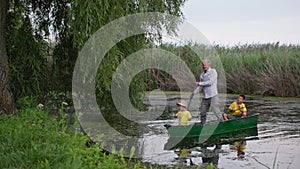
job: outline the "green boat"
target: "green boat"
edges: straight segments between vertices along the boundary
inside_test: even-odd
[[[208,138],[200,137],[201,136],[193,137],[169,137],[168,141],[165,143],[164,148],[166,150],[178,149],[187,148],[187,149],[197,147],[206,147],[210,146],[219,145],[229,144],[236,141],[245,140],[257,140],[258,138],[258,132],[257,127],[253,127],[255,128],[243,129],[245,130],[240,130],[237,132],[233,132],[216,135],[213,135]]]
[[[175,126],[169,125],[165,125],[166,128],[170,137],[202,137],[205,139],[211,137],[209,136],[222,135],[237,132],[248,129],[255,128],[257,127],[258,119],[258,114],[254,114],[242,118],[232,119],[227,121],[219,122],[209,122],[204,124],[204,125],[200,123],[195,123],[190,125],[182,126],[177,125]]]

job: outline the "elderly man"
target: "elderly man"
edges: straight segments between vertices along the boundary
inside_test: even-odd
[[[201,122],[203,125],[206,121],[206,117],[210,107],[211,107],[216,116],[218,117],[219,121],[223,121],[222,114],[219,109],[219,104],[217,86],[217,75],[218,77],[216,70],[210,67],[210,61],[206,59],[202,61],[202,65],[203,71],[200,76],[200,81],[196,83],[197,88],[194,90],[190,97],[192,98],[195,94],[199,93],[202,89],[203,91],[203,96],[201,104],[200,112],[200,116]]]

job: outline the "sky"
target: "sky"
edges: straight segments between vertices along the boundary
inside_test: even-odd
[[[213,44],[227,45],[231,46],[241,44],[273,43],[280,42],[280,44],[296,44],[300,45],[300,0],[187,0],[182,10],[186,21],[194,26]]]

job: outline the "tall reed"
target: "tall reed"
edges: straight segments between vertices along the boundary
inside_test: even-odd
[[[208,53],[202,52],[195,53],[190,47],[196,46],[203,49],[203,46],[196,44],[181,46],[177,46],[173,44],[166,44],[162,45],[162,48],[171,52],[182,58],[186,63],[194,74],[195,78],[197,79],[202,71],[201,60],[198,56],[203,58],[211,54],[218,56],[223,64],[221,65],[217,65],[218,61],[212,60],[212,67],[216,68],[219,74],[219,78],[226,78],[226,84],[219,84],[219,90],[224,91],[224,87],[226,88],[228,93],[237,93],[274,96],[281,96],[300,97],[300,46],[292,45],[279,45],[279,43],[273,44],[249,44],[231,47],[227,47],[216,45],[213,48],[213,52]],[[164,72],[157,72],[154,74],[149,71],[148,78],[152,79],[152,83],[147,86],[148,89],[152,87],[153,81],[160,79],[159,81],[163,81],[166,83],[160,84],[165,90],[174,90],[174,81],[164,78],[169,78],[169,76],[156,75]],[[226,75],[222,75],[222,71],[220,66],[223,66]],[[168,88],[168,86],[173,86],[172,88]]]
[[[238,46],[231,48],[217,47],[215,48],[218,52],[223,64],[226,74],[228,92],[237,93],[254,94],[277,96],[300,96],[300,46],[284,45],[280,46],[277,44],[266,44],[262,45],[259,44],[255,45],[250,45]]]

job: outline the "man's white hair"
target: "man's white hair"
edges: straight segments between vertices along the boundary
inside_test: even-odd
[[[203,58],[202,63],[207,62],[208,64],[212,64],[211,63],[209,59],[204,59]]]

